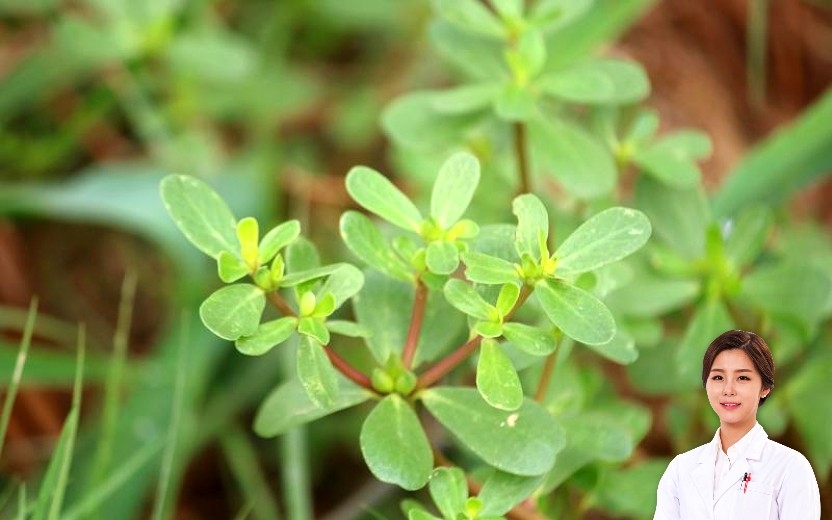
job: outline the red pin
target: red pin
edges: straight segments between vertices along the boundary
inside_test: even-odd
[[[744,486],[744,490],[743,491],[745,495],[747,489],[748,483],[749,482],[751,481],[751,473],[747,473],[744,479],[745,483]]]

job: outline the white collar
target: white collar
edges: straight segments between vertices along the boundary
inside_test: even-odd
[[[755,422],[754,427],[750,430],[739,440],[728,449],[726,454],[729,460],[732,465],[743,453],[749,444],[751,444],[758,432],[763,430],[759,422]],[[717,428],[713,441],[711,442],[715,444],[715,454],[717,457],[722,450],[723,452],[720,434],[721,428]]]

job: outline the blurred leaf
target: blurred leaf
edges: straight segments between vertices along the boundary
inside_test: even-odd
[[[429,492],[434,502],[439,510],[446,519],[456,519],[458,515],[464,511],[465,506],[465,502],[468,497],[468,488],[465,474],[462,469],[455,467],[437,467],[430,476],[429,485]]]
[[[452,278],[444,286],[444,293],[446,300],[458,310],[470,316],[484,320],[490,320],[493,316],[494,308],[483,299],[473,287],[461,280]]]
[[[663,138],[657,142],[644,148],[636,147],[633,157],[634,161],[660,181],[672,187],[683,189],[695,187],[701,182],[701,173],[695,161],[699,159],[707,158],[711,153],[711,142],[707,135],[697,131],[680,131]]]
[[[506,83],[498,94],[495,100],[494,108],[497,116],[506,121],[517,122],[525,122],[531,120],[538,113],[536,97],[528,86],[523,86],[512,83]]]
[[[644,273],[645,274],[637,274],[633,280],[622,288],[614,290],[605,297],[605,303],[611,308],[622,314],[630,316],[645,317],[661,316],[671,311],[678,309],[695,298],[699,294],[700,284],[694,280],[682,280],[663,278]]]
[[[519,323],[504,323],[502,332],[506,339],[515,347],[534,356],[544,356],[554,352],[556,345],[553,335],[539,328]]]
[[[424,390],[420,396],[429,412],[464,444],[491,466],[511,473],[530,476],[543,474],[552,468],[557,452],[562,449],[564,442],[563,433],[558,423],[541,407],[527,398],[519,410],[512,412],[501,411],[487,404],[475,389],[463,388],[438,387]]]
[[[656,490],[660,479],[667,466],[668,460],[649,460],[623,470],[608,471],[604,473],[603,481],[596,488],[596,499],[599,505],[613,514],[636,518],[647,518],[655,512],[656,504]]]
[[[308,269],[299,271],[294,271],[284,276],[280,283],[281,286],[290,287],[305,283],[306,282],[322,278],[329,276],[343,268],[347,264],[341,263],[337,263]]]
[[[177,73],[197,80],[201,82],[238,84],[256,72],[259,59],[256,49],[245,39],[232,32],[214,28],[209,29],[204,25],[197,30],[180,32],[172,41],[166,56],[169,64]]]
[[[436,47],[439,55],[469,77],[477,80],[490,81],[496,81],[509,78],[509,72],[503,59],[504,43],[495,39],[465,31],[445,21],[437,21],[430,24],[428,33],[432,44]]]
[[[769,311],[782,313],[804,318],[811,323],[821,318],[832,287],[832,281],[812,265],[791,262],[760,267],[743,278],[741,293],[742,297],[756,306]]]
[[[544,475],[536,476],[521,476],[496,470],[485,482],[478,495],[483,502],[482,516],[497,516],[505,514],[532,494],[544,482]]]
[[[340,233],[345,243],[354,254],[370,266],[392,277],[407,280],[412,276],[408,267],[393,251],[385,241],[381,233],[372,221],[362,214],[355,211],[347,211],[342,216],[340,222]]]
[[[297,357],[297,372],[299,380],[311,402],[323,409],[333,409],[338,401],[338,381],[336,372],[322,346],[316,341],[308,337],[303,337],[300,342]]]
[[[518,221],[515,244],[518,255],[528,254],[535,260],[541,259],[545,253],[540,250],[541,236],[547,240],[549,233],[549,218],[547,210],[539,198],[533,194],[524,194],[515,198],[512,204],[512,210]]]
[[[593,295],[577,287],[554,280],[542,280],[535,285],[535,294],[544,311],[549,318],[564,334],[582,343],[600,345],[606,343],[612,339],[616,330],[615,320],[606,306]]]
[[[217,258],[222,251],[236,251],[238,247],[235,231],[236,220],[222,197],[204,182],[192,177],[181,175],[172,175],[164,178],[160,186],[161,194],[167,210],[182,233],[199,249],[211,257]]]
[[[210,295],[202,304],[199,309],[200,317],[205,326],[215,334],[224,339],[233,341],[243,336],[253,335],[257,330],[262,313],[265,307],[265,297],[262,289],[250,284],[236,284],[221,288]]]
[[[604,344],[594,345],[587,345],[589,348],[608,359],[620,364],[629,364],[635,361],[639,355],[639,351],[636,349],[635,342],[631,335],[624,331],[621,327],[617,327],[616,332],[612,339]]]
[[[832,380],[829,376],[832,371],[832,357],[827,354],[807,360],[803,368],[794,374],[792,380],[788,382],[784,392],[788,399],[792,416],[808,448],[808,454],[814,463],[816,472],[822,475],[827,473],[832,465],[832,439],[829,435],[829,418],[832,411],[832,401],[828,398],[832,390]]]
[[[701,186],[682,190],[669,187],[642,175],[637,181],[635,197],[636,204],[648,217],[653,227],[654,233],[681,255],[691,260],[700,258],[704,255],[705,237],[705,228],[711,220],[704,193]]]
[[[529,19],[535,24],[545,29],[550,30],[565,26],[584,15],[589,8],[591,8],[594,0],[540,0],[532,5],[529,11]]]
[[[712,206],[716,215],[731,216],[747,205],[760,204],[770,204],[779,205],[798,189],[832,171],[832,125],[827,124],[832,118],[832,92],[827,92],[788,127],[782,128],[753,149],[735,169],[730,173],[712,199]]]
[[[479,161],[469,153],[462,152],[453,155],[442,165],[433,187],[431,198],[431,217],[436,220],[442,229],[448,229],[460,219],[470,203],[479,181],[480,175]]]
[[[253,430],[262,437],[272,437],[277,436],[298,425],[313,421],[338,411],[358,405],[371,397],[370,393],[339,377],[339,388],[335,399],[331,406],[324,408],[320,407],[310,399],[304,388],[298,380],[290,380],[280,385],[269,394],[259,407],[253,423]]]
[[[485,109],[491,106],[501,90],[501,85],[492,81],[465,84],[447,89],[433,92],[431,104],[435,110],[444,114],[461,114],[473,112]]]
[[[593,270],[626,257],[643,246],[652,234],[650,222],[644,214],[637,210],[619,207],[613,207],[605,210],[595,215],[585,222],[566,239],[557,249],[554,256],[557,260],[556,271],[557,276],[569,276]]]
[[[431,5],[436,13],[442,18],[462,29],[496,38],[502,38],[505,32],[501,22],[489,9],[477,0],[456,0],[451,2],[444,0],[432,0]]]
[[[297,318],[289,316],[260,324],[256,331],[253,335],[245,336],[241,337],[236,340],[235,345],[238,351],[243,354],[253,356],[257,356],[265,354],[275,346],[280,344],[290,337],[297,327]]]
[[[361,428],[360,443],[363,456],[374,476],[383,482],[394,484],[407,490],[421,489],[428,481],[433,465],[433,455],[426,435],[413,408],[397,394],[389,394],[368,415]]]
[[[615,185],[617,176],[614,162],[609,152],[594,138],[579,127],[561,120],[550,119],[545,122],[537,121],[529,124],[529,136],[532,152],[532,160],[536,170],[552,176],[570,193],[582,198],[594,198],[610,192]]]
[[[326,325],[330,332],[336,334],[349,337],[359,337],[366,338],[370,336],[371,332],[365,327],[357,323],[343,320],[327,320]]]
[[[466,277],[473,282],[487,284],[495,284],[514,283],[519,281],[519,277],[513,264],[500,258],[479,253],[473,252],[463,254],[462,259],[466,266],[465,273]]]
[[[736,219],[730,222],[730,226],[725,243],[725,251],[726,255],[736,267],[741,267],[752,262],[763,250],[767,239],[772,229],[773,217],[769,208],[762,206],[752,206],[743,211]]]
[[[347,190],[353,199],[365,208],[395,225],[406,230],[420,232],[423,219],[419,211],[408,198],[385,177],[375,170],[362,166],[358,166],[351,169],[346,178]]]
[[[538,85],[544,92],[570,102],[590,104],[628,104],[644,100],[650,93],[649,79],[641,66],[632,62],[610,59],[593,59],[545,75],[538,80]]]
[[[523,403],[523,390],[517,372],[511,362],[497,342],[491,339],[486,339],[481,343],[476,375],[476,384],[480,394],[485,401],[496,408],[510,411],[517,410]]]
[[[459,142],[467,131],[480,117],[479,113],[461,112],[462,104],[458,110],[448,110],[440,92],[423,91],[409,93],[396,99],[384,109],[381,122],[384,131],[394,142],[407,147],[431,151],[447,149],[451,143]]]
[[[432,273],[449,275],[453,273],[457,268],[459,264],[459,252],[455,244],[451,242],[442,240],[429,243],[426,252],[426,263],[428,268]]]
[[[689,382],[691,387],[701,384],[701,378],[702,358],[707,347],[716,337],[726,331],[735,328],[734,322],[723,302],[719,300],[713,300],[704,302],[698,305],[684,335],[676,357],[680,378],[685,382]]]

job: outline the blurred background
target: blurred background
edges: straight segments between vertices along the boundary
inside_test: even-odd
[[[380,127],[381,112],[393,99],[411,90],[448,86],[455,78],[427,41],[430,7],[421,0],[157,0],[138,2],[111,0],[0,0],[0,331],[0,386],[8,388],[31,299],[39,300],[35,334],[0,461],[0,513],[14,511],[19,481],[36,482],[49,463],[72,401],[77,323],[86,324],[87,344],[82,408],[73,477],[64,503],[79,505],[110,483],[114,488],[97,511],[100,518],[149,518],[158,507],[174,518],[231,518],[252,511],[255,518],[397,518],[402,491],[375,482],[360,457],[357,440],[363,410],[350,411],[308,426],[301,434],[278,440],[257,438],[249,428],[258,403],[287,373],[279,358],[247,359],[203,330],[194,311],[216,283],[212,264],[185,243],[165,212],[158,195],[158,183],[167,173],[187,173],[210,181],[228,199],[237,216],[254,215],[270,225],[295,217],[328,261],[348,258],[337,234],[339,214],[352,206],[342,179],[352,165],[368,164],[417,194],[424,184],[403,175],[401,158]],[[829,1],[705,0],[635,1],[614,41],[600,50],[642,63],[653,85],[648,104],[660,113],[663,131],[692,126],[710,134],[714,153],[701,164],[706,188],[713,192],[754,147],[793,122],[832,85],[832,5]],[[705,396],[640,386],[636,377],[660,365],[630,369],[600,359],[594,365],[623,397],[643,405],[654,415],[650,430],[634,451],[631,461],[655,460],[660,468],[682,447],[708,442],[714,426],[704,418],[698,434],[682,440],[671,429],[673,404]],[[826,118],[812,177],[795,180],[778,209],[790,222],[809,225],[807,253],[830,259],[832,228],[832,120]],[[807,454],[818,475],[826,518],[832,518],[832,438],[827,388],[808,384],[818,424],[809,425],[783,407],[772,413],[772,437]],[[645,506],[590,493],[583,473],[565,498],[583,518],[643,518]],[[814,351],[831,351],[832,324],[827,317],[814,336]],[[142,460],[131,457],[167,434],[177,439],[175,452],[152,448]],[[832,379],[832,364],[826,364],[816,380]],[[126,363],[114,362],[113,350],[125,349]],[[655,500],[642,492],[631,500]]]

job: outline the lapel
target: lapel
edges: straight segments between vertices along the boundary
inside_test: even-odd
[[[768,437],[762,425],[753,438],[745,449],[743,454],[720,483],[720,487],[716,491],[713,502],[716,503],[726,492],[735,487],[739,489],[740,482],[745,473],[749,473],[751,470],[749,460],[760,460],[764,448]]]
[[[716,445],[713,440],[712,442],[701,447],[697,461],[697,465],[690,474],[693,485],[697,492],[706,511],[713,512],[714,469],[716,452]]]

